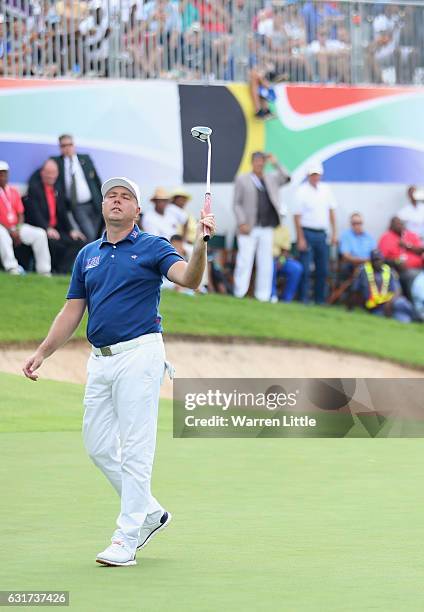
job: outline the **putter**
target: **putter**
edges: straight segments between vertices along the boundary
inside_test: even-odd
[[[209,214],[211,211],[211,194],[210,181],[211,159],[211,146],[210,137],[212,133],[212,129],[208,127],[204,126],[196,126],[191,129],[191,135],[198,140],[202,142],[207,142],[208,146],[207,171],[206,188],[204,207],[205,214]],[[210,237],[210,229],[204,226],[203,238],[205,242],[209,241]]]

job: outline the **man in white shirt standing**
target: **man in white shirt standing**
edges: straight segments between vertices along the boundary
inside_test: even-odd
[[[401,208],[397,216],[403,221],[406,229],[418,235],[424,241],[424,205],[423,201],[417,199],[417,196],[422,197],[416,187],[417,186],[410,186],[407,191],[407,195],[410,203]]]
[[[326,282],[329,256],[327,242],[327,234],[328,226],[331,225],[331,245],[337,245],[335,209],[337,205],[333,194],[328,185],[322,183],[323,168],[321,164],[315,164],[309,168],[307,181],[298,188],[295,198],[294,216],[297,234],[297,244],[300,260],[303,266],[304,270],[300,288],[300,300],[305,303],[309,303],[310,277],[310,266],[313,260],[315,267],[315,285],[314,290],[316,304],[324,304],[326,296]]]
[[[61,155],[54,158],[59,168],[58,186],[61,191],[66,194],[67,203],[78,225],[72,229],[80,229],[90,243],[98,238],[103,223],[101,209],[103,199],[101,193],[101,181],[89,155],[76,153],[73,137],[67,134],[59,136],[59,143]]]

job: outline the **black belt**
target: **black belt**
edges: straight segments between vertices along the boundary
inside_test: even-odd
[[[311,232],[320,233],[326,233],[326,230],[322,229],[318,229],[305,227],[302,227],[302,230],[306,230]]]

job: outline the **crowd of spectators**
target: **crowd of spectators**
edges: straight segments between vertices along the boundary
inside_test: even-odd
[[[403,322],[424,321],[424,191],[414,186],[407,188],[407,201],[388,222],[387,230],[380,237],[373,237],[365,230],[363,217],[358,211],[351,214],[349,227],[339,237],[337,231],[337,201],[324,178],[322,165],[318,163],[309,167],[304,181],[296,190],[290,213],[294,217],[296,236],[291,238],[287,223],[287,212],[281,213],[279,188],[292,180],[289,173],[273,155],[258,151],[253,154],[251,171],[237,177],[234,187],[233,208],[237,228],[234,249],[229,251],[212,240],[208,253],[208,265],[197,292],[216,292],[242,298],[249,295],[263,302],[290,302],[296,299],[305,304],[328,305],[340,300],[350,308],[360,305],[374,315],[389,316]],[[102,236],[104,230],[101,209],[101,180],[90,157],[77,152],[72,135],[64,134],[59,137],[59,155],[48,159],[28,178],[28,188],[24,196],[9,182],[9,163],[0,160],[0,262],[7,273],[24,276],[28,270],[47,276],[70,273],[77,253],[85,244]],[[148,233],[166,237],[184,258],[189,259],[195,240],[197,221],[187,209],[191,196],[183,186],[170,191],[158,186],[143,206],[139,226]],[[164,288],[186,292],[188,291],[164,279]],[[330,246],[337,250],[336,263],[330,261]]]
[[[88,155],[77,154],[72,136],[65,134],[59,137],[60,155],[46,160],[28,179],[27,192],[23,198],[17,189],[9,183],[9,165],[7,161],[0,161],[0,258],[3,268],[10,273],[16,275],[25,274],[25,267],[34,266],[35,271],[46,276],[51,276],[52,272],[66,274],[71,272],[74,260],[79,250],[88,242],[95,240],[100,234],[103,225],[101,213],[102,198],[100,189],[101,183],[91,159]]]
[[[205,79],[233,80],[247,77],[249,69],[257,113],[263,108],[256,92],[259,83],[268,90],[271,83],[279,81],[337,83],[365,82],[380,83],[406,83],[419,82],[424,56],[423,41],[424,7],[399,5],[391,1],[362,3],[317,0],[111,0],[83,0],[76,2],[57,0],[6,0],[1,3],[3,10],[0,16],[0,73],[16,76],[98,76],[103,77]]]
[[[234,191],[234,212],[236,217],[238,249],[234,271],[234,296],[242,298],[250,291],[259,301],[287,302],[297,299],[307,305],[313,300],[317,305],[326,305],[343,300],[350,309],[359,304],[372,314],[392,317],[403,322],[424,321],[424,192],[411,185],[407,191],[408,201],[388,223],[387,230],[377,240],[366,231],[362,215],[356,211],[350,215],[350,227],[339,237],[337,231],[337,202],[329,186],[322,180],[324,171],[321,163],[308,167],[306,180],[297,188],[292,209],[296,231],[296,240],[292,245],[285,219],[281,215],[277,188],[291,180],[287,170],[278,163],[274,156],[258,151],[252,155],[252,171],[237,178]],[[330,248],[335,249],[336,257],[330,267]],[[265,172],[267,161],[274,167],[272,172]],[[254,282],[251,274],[255,260]]]

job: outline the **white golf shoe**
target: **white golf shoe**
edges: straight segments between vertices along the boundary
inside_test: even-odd
[[[120,540],[112,540],[112,544],[96,556],[96,562],[103,565],[112,566],[127,566],[136,565],[135,553],[130,550],[125,543]]]
[[[171,512],[164,511],[160,518],[156,521],[150,523],[147,519],[141,528],[140,531],[137,549],[138,551],[149,543],[152,537],[168,526],[172,518]]]

